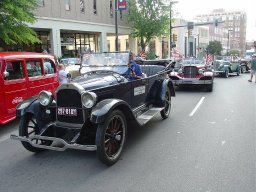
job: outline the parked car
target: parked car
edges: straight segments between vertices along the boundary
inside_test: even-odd
[[[12,139],[20,140],[25,148],[32,152],[38,152],[44,149],[62,151],[68,148],[73,149],[92,151],[96,150],[98,158],[106,165],[111,165],[117,162],[123,150],[127,135],[127,129],[132,125],[142,126],[157,114],[160,113],[163,119],[168,118],[171,110],[171,97],[175,95],[173,84],[167,76],[168,66],[145,65],[141,66],[143,72],[148,76],[139,80],[130,81],[126,78],[128,67],[129,52],[115,52],[113,53],[94,53],[83,58],[81,71],[82,75],[73,79],[70,83],[60,85],[56,91],[56,96],[48,91],[42,91],[38,97],[28,102],[24,102],[17,107],[17,114],[21,117],[19,128],[19,136],[11,135]]]
[[[16,118],[16,106],[25,100],[34,96],[38,95],[40,91],[45,90],[53,93],[59,84],[58,77],[56,70],[56,64],[54,56],[46,54],[35,53],[21,52],[0,52],[0,124],[4,124]]]
[[[240,61],[230,61],[220,60],[216,60],[212,62],[212,67],[214,71],[215,75],[219,75],[224,77],[227,78],[228,78],[230,74],[233,74],[240,75],[241,71],[241,66]]]
[[[80,63],[80,58],[64,58],[60,60],[60,64],[64,64],[65,68],[65,72],[66,71],[71,74],[72,78],[74,78],[80,75],[80,65],[81,61]]]
[[[173,70],[169,75],[171,79],[175,86],[203,86],[205,87],[207,91],[211,92],[213,89],[213,85],[214,77],[212,69],[210,65],[206,65],[205,61],[194,58],[190,58],[188,59],[184,59],[175,65],[181,67],[177,70]]]
[[[245,59],[241,59],[240,61],[241,69],[241,73],[244,73],[249,72],[251,65],[250,61],[249,61]]]
[[[80,64],[80,59],[78,58],[64,58],[60,60],[60,63],[64,64],[65,66],[69,65],[73,65]]]

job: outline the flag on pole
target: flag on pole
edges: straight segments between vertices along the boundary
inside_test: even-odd
[[[174,61],[180,60],[182,57],[182,56],[179,51],[179,50],[174,48],[173,50],[172,48],[172,57]]]
[[[141,51],[139,54],[140,58],[142,58],[144,61],[146,58],[146,56],[144,51]]]
[[[127,4],[126,0],[118,0],[117,3],[117,10],[120,10],[118,11],[122,10],[126,10],[127,8]]]
[[[206,64],[211,64],[209,63],[213,61],[213,56],[211,54],[207,54],[206,57]]]

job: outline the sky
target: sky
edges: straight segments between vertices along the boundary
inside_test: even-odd
[[[188,20],[192,20],[196,15],[201,14],[207,14],[211,13],[213,9],[219,9],[221,8],[226,10],[227,11],[243,11],[247,13],[247,31],[246,40],[256,40],[256,7],[254,6],[256,1],[254,0],[232,0],[234,1],[228,0],[177,0],[177,3],[173,4],[172,7],[175,15],[179,14],[184,19]]]

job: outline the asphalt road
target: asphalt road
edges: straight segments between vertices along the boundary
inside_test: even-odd
[[[142,128],[136,127],[129,130],[127,143],[121,160],[111,167],[104,166],[97,158],[95,152],[89,152],[70,150],[63,152],[48,151],[35,155],[25,150],[19,142],[9,139],[9,133],[17,132],[18,120],[0,128],[0,192],[107,192],[225,192],[256,192],[256,169],[255,137],[256,123],[256,83],[248,83],[249,74],[243,74],[239,76],[232,76],[227,79],[223,78],[215,78],[213,92],[206,92],[202,89],[178,89],[172,101],[172,110],[171,115],[168,119],[164,120],[158,115]]]

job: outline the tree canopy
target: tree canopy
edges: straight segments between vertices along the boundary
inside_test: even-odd
[[[222,47],[222,45],[220,41],[210,41],[208,46],[207,48],[210,54],[215,55],[221,55]]]
[[[132,36],[138,38],[138,41],[143,51],[145,48],[149,43],[152,38],[161,36],[165,34],[168,30],[169,25],[170,21],[169,14],[170,8],[168,5],[164,4],[162,0],[128,0],[128,4],[129,14],[127,14],[127,20],[131,27],[132,31]]]
[[[29,23],[33,24],[36,20],[36,19],[34,15],[34,11],[37,7],[37,0],[0,0],[0,40],[1,40],[7,44],[23,44],[21,43],[27,44],[40,42],[35,31],[29,27],[28,26]]]

